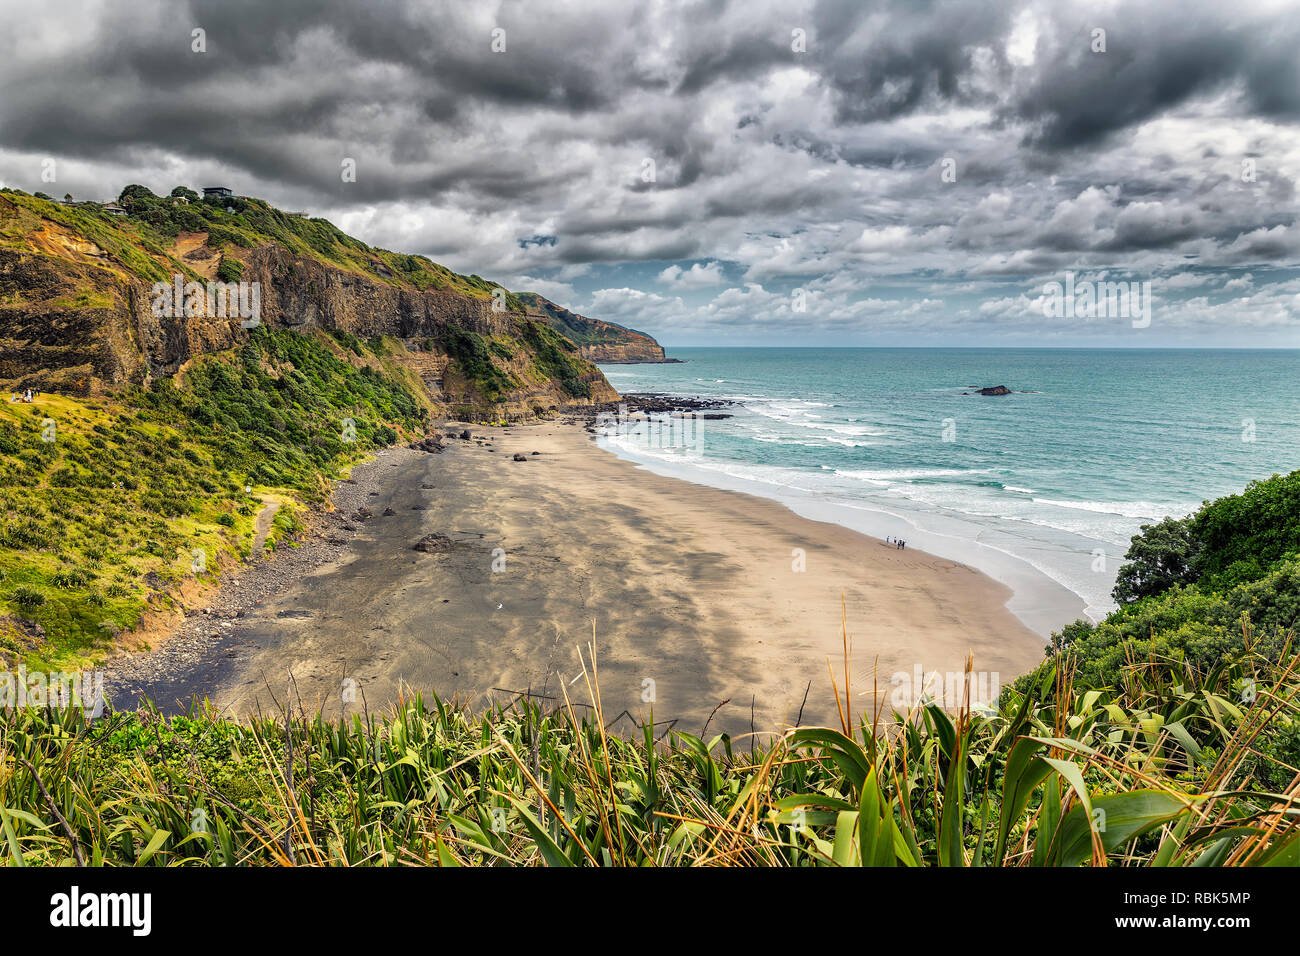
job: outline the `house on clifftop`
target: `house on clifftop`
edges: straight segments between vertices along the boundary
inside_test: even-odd
[[[203,187],[203,194],[205,199],[214,198],[224,199],[233,198],[233,191],[228,187],[218,186],[212,187]]]

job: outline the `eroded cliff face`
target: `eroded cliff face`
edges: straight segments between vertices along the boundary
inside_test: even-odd
[[[79,261],[0,248],[0,382],[16,388],[34,387],[41,390],[88,394],[103,384],[142,380],[146,368],[133,334],[133,289],[116,272],[95,261],[96,253],[78,253]]]
[[[582,357],[593,363],[618,364],[662,363],[667,361],[662,347],[655,340],[641,333],[631,332],[627,341],[616,344],[596,344],[579,346]]]
[[[244,266],[239,282],[257,285],[258,322],[305,333],[336,330],[364,340],[382,336],[397,340],[384,359],[416,373],[431,403],[445,414],[481,420],[545,415],[567,405],[617,400],[617,393],[572,343],[561,342],[565,380],[555,377],[556,363],[542,360],[528,325],[541,319],[518,311],[494,311],[492,297],[402,286],[377,262],[374,277],[295,253],[272,242],[249,249],[210,249],[206,234],[181,235],[166,254],[205,281],[214,281],[221,258],[236,259]],[[178,373],[194,358],[237,348],[247,339],[249,320],[230,307],[222,315],[219,301],[203,301],[199,314],[158,314],[156,286],[126,266],[121,250],[110,254],[87,238],[48,218],[18,241],[0,245],[0,387],[87,394]],[[489,348],[487,370],[464,355],[465,335],[480,337]],[[0,194],[0,220],[16,211],[10,198]],[[168,266],[154,255],[155,272]],[[460,341],[460,354],[448,346]]]
[[[597,368],[584,360],[578,378],[590,389],[590,397],[568,394],[558,381],[540,375],[523,340],[528,317],[518,312],[494,311],[492,299],[474,298],[450,291],[404,289],[268,245],[241,255],[245,268],[241,281],[259,284],[261,320],[271,326],[301,331],[338,330],[364,340],[383,335],[400,340],[405,349],[390,353],[389,360],[414,370],[433,401],[455,417],[515,419],[549,414],[566,405],[616,400],[617,394]],[[147,309],[134,311],[152,374],[172,374],[195,355],[239,346],[246,334],[237,318],[157,318]],[[446,349],[448,338],[456,330],[512,343],[511,355],[492,355],[495,366],[514,380],[494,402],[467,368]]]
[[[660,363],[670,361],[657,341],[647,334],[612,323],[580,315],[534,293],[522,293],[517,297],[524,303],[527,315],[544,321],[579,345],[581,356],[590,362],[614,364]]]

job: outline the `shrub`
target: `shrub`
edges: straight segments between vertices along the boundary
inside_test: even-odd
[[[38,608],[46,603],[46,595],[38,589],[27,585],[20,585],[11,592],[10,598],[13,603],[19,607],[28,610]]]
[[[1201,543],[1192,535],[1189,518],[1180,520],[1167,517],[1156,525],[1141,525],[1140,534],[1133,536],[1125,558],[1129,563],[1120,568],[1112,595],[1119,604],[1131,603],[1144,597],[1160,593],[1175,585],[1192,583],[1199,575],[1195,565],[1201,550]]]
[[[53,586],[62,589],[72,589],[85,587],[91,581],[92,577],[86,570],[79,568],[60,568],[51,575],[50,582]]]
[[[225,257],[223,255],[217,270],[217,278],[223,282],[238,282],[243,274],[244,268],[243,263],[236,259]]]

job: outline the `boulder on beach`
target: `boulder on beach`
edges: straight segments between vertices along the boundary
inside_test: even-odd
[[[433,532],[419,539],[413,546],[414,550],[426,553],[446,552],[452,549],[453,543],[449,537],[441,533]]]
[[[408,447],[414,450],[419,450],[431,453],[440,453],[444,448],[440,435],[435,432],[421,440],[411,443]]]
[[[524,462],[528,460],[526,455],[519,453],[515,453],[512,457],[514,461],[520,462]]]

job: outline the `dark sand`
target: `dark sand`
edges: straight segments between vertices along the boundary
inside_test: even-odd
[[[708,730],[739,735],[754,730],[779,731],[803,710],[803,723],[839,724],[826,661],[829,656],[842,683],[841,594],[853,647],[853,712],[871,712],[873,676],[888,703],[894,672],[962,672],[967,652],[1003,685],[1041,660],[1044,642],[1006,609],[1007,589],[969,567],[797,516],[776,502],[651,474],[600,450],[577,425],[548,424],[473,430],[493,447],[455,440],[441,456],[403,452],[393,464],[366,472],[380,494],[363,500],[373,513],[339,557],[303,561],[293,580],[234,619],[210,622],[204,644],[153,668],[127,661],[115,702],[141,691],[166,706],[195,692],[236,713],[276,712],[290,697],[331,716],[390,705],[405,688],[481,705],[531,691],[553,707],[566,689],[576,704],[589,701],[582,665],[595,626],[601,695],[607,723],[623,712],[698,734],[718,704]],[[434,531],[449,539],[440,550],[417,552],[412,545]],[[806,572],[792,570],[792,549],[806,551]],[[344,686],[357,687],[355,702],[342,701]],[[616,727],[633,729],[627,716]]]

